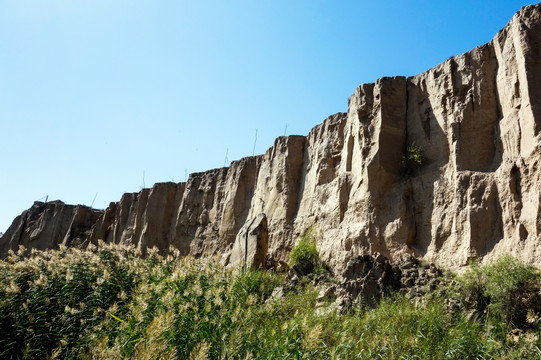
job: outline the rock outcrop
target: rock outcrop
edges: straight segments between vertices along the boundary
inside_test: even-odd
[[[0,252],[4,257],[10,249],[16,251],[21,245],[28,249],[44,250],[54,248],[61,244],[68,246],[75,246],[82,245],[89,236],[91,227],[103,216],[103,211],[93,209],[89,207],[81,205],[67,205],[60,201],[54,201],[52,202],[35,202],[31,208],[25,211],[13,221],[13,223],[7,231],[0,239]]]
[[[348,111],[331,116],[305,136],[280,137],[264,155],[240,159],[228,167],[190,175],[186,183],[161,183],[137,193],[125,194],[118,203],[112,203],[103,213],[76,206],[72,212],[52,211],[39,203],[16,219],[0,240],[0,257],[21,245],[43,249],[78,238],[90,243],[102,239],[108,242],[131,243],[142,249],[153,246],[163,249],[173,245],[183,253],[198,256],[220,255],[225,264],[238,260],[238,247],[260,215],[264,213],[268,251],[275,259],[285,260],[298,235],[311,226],[318,234],[318,245],[323,259],[335,269],[344,269],[350,259],[360,255],[378,252],[394,260],[406,252],[451,267],[463,266],[472,257],[489,259],[504,253],[512,253],[531,263],[541,261],[541,4],[523,7],[491,42],[452,58],[422,74],[410,77],[381,78],[372,84],[362,84],[349,99]],[[413,144],[424,160],[418,166],[407,168],[407,150]],[[259,264],[251,254],[243,263]]]
[[[348,261],[341,273],[334,275],[323,269],[314,272],[316,265],[310,262],[298,263],[289,269],[284,283],[275,288],[268,301],[276,301],[288,293],[297,290],[299,286],[303,286],[309,283],[319,287],[319,292],[316,306],[319,312],[325,312],[333,308],[343,313],[355,306],[375,306],[384,296],[397,292],[401,293],[410,300],[421,301],[425,295],[435,291],[440,283],[449,283],[449,279],[444,274],[434,263],[423,262],[409,254],[400,255],[393,264],[383,254],[376,253],[372,256],[367,254],[353,257]]]
[[[227,261],[231,267],[238,267],[243,266],[247,268],[265,268],[268,249],[268,229],[266,216],[261,214],[250,222],[246,223],[237,235],[230,257]]]
[[[349,260],[337,283],[323,289],[320,295],[322,301],[326,297],[334,297],[337,308],[341,310],[346,310],[356,303],[370,306],[376,304],[383,296],[393,292],[400,291],[409,299],[420,299],[425,294],[435,290],[441,279],[443,272],[432,263],[422,263],[410,254],[401,255],[395,263],[390,263],[388,259],[377,252],[374,257],[369,255],[357,256]]]

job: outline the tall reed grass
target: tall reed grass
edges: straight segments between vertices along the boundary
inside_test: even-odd
[[[135,248],[101,243],[97,247],[84,251],[72,248],[33,253],[27,257],[23,248],[0,263],[0,358],[13,359],[320,359],[409,359],[540,358],[538,338],[513,340],[493,334],[490,324],[479,319],[469,319],[465,311],[449,311],[446,300],[433,294],[417,305],[398,295],[383,299],[375,309],[358,307],[341,316],[327,303],[328,311],[315,311],[318,288],[309,282],[277,300],[268,301],[274,288],[283,282],[283,275],[261,271],[228,271],[213,259],[200,260],[184,257],[172,249],[163,255],[152,249],[144,258]]]

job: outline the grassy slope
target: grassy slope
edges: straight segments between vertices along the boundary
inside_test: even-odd
[[[500,274],[518,264],[501,262],[507,268],[488,269],[477,267],[454,286],[444,289],[447,296],[458,297],[459,311],[449,311],[448,300],[435,294],[415,304],[400,296],[385,299],[374,309],[356,308],[341,316],[332,310],[319,314],[314,311],[318,289],[309,282],[277,301],[267,301],[274,288],[284,280],[282,275],[259,271],[227,271],[215,261],[199,261],[181,257],[173,251],[164,257],[153,252],[143,260],[135,249],[101,244],[97,250],[83,251],[74,249],[36,253],[29,257],[14,255],[0,264],[0,358],[59,359],[85,358],[104,359],[134,358],[141,359],[390,359],[541,358],[540,343],[537,339],[538,319],[530,320],[527,331],[515,341],[508,334],[514,325],[506,320],[504,307],[507,294],[489,281],[491,271]],[[472,317],[466,305],[476,302],[480,304],[477,315]],[[519,284],[519,275],[513,274],[515,282],[506,288]],[[530,276],[528,281],[538,284],[538,277]],[[534,270],[521,266],[532,274]],[[506,282],[500,278],[497,283]]]

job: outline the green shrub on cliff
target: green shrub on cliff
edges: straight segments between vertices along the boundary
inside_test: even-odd
[[[320,261],[319,253],[317,249],[316,241],[314,232],[315,232],[314,228],[310,227],[301,237],[297,243],[293,248],[290,253],[290,267],[300,263],[306,263],[311,264],[314,266],[319,265]]]
[[[412,143],[406,147],[406,152],[402,160],[402,165],[406,174],[411,175],[415,170],[420,168],[425,162],[425,158],[424,153],[422,148],[414,143]]]

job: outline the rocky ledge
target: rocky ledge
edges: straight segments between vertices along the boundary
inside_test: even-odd
[[[395,293],[402,293],[408,299],[421,301],[425,295],[432,293],[437,290],[441,281],[446,281],[443,275],[443,271],[434,264],[421,261],[409,254],[402,255],[393,264],[383,255],[377,253],[373,256],[369,255],[356,256],[350,259],[341,273],[336,275],[324,270],[319,272],[314,271],[314,264],[307,262],[301,262],[289,269],[284,284],[276,288],[268,301],[277,301],[290,291],[297,291],[299,287],[310,281],[320,288],[316,306],[322,311],[336,309],[340,312],[346,312],[354,306],[375,306],[382,297]],[[331,300],[331,307],[327,306]]]

